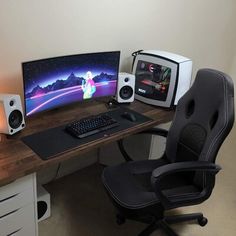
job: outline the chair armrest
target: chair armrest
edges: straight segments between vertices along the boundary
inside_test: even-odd
[[[188,161],[184,162],[178,162],[169,164],[156,168],[152,173],[152,177],[157,178],[163,177],[164,176],[175,172],[192,171],[198,171],[196,170],[202,171],[215,172],[215,175],[220,169],[221,171],[221,167],[220,166],[210,162],[202,161]]]
[[[126,162],[133,161],[133,160],[129,155],[125,149],[124,147],[123,140],[125,139],[120,139],[122,140],[118,140],[117,143],[120,151],[124,158]]]
[[[158,128],[151,128],[153,129],[149,129],[136,134],[134,135],[143,134],[147,134],[158,135],[163,137],[167,137],[168,133],[168,131],[164,129]],[[122,139],[118,141],[117,142],[118,146],[120,151],[124,158],[127,162],[132,161],[134,160],[129,156],[129,155],[125,149],[123,142],[123,139]]]
[[[192,161],[188,162],[182,162],[167,164],[167,165],[156,168],[152,173],[151,180],[152,185],[155,192],[159,198],[165,209],[169,209],[173,207],[175,203],[170,201],[163,193],[162,190],[157,186],[159,185],[162,178],[167,175],[178,172],[195,171],[201,171],[206,172],[213,176],[214,176],[221,170],[220,166],[213,163],[211,163],[203,161]]]

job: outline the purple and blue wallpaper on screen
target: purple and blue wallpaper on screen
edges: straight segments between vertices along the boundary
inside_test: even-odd
[[[24,85],[25,106],[26,116],[32,115],[42,111],[48,110],[68,104],[90,98],[97,98],[107,96],[114,96],[116,93],[119,65],[120,52],[108,52],[84,54],[61,57],[40,60],[36,61],[28,62],[22,64]]]

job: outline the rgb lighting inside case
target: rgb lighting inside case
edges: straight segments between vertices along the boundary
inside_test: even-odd
[[[137,82],[139,85],[139,87],[136,87],[136,94],[140,94],[145,97],[154,99],[162,101],[166,101],[167,96],[169,88],[170,81],[171,75],[171,68],[165,66],[139,60],[137,65],[136,74],[136,78]]]
[[[45,59],[22,63],[24,88],[25,106],[26,117],[40,112],[87,99],[109,96],[114,96],[116,92],[118,78],[120,55],[120,51],[116,51],[112,52],[107,52],[82,54]]]

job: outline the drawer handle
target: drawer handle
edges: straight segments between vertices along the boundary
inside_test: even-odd
[[[13,214],[19,210],[20,208],[17,209],[8,213],[4,215],[0,216],[0,220],[1,219],[9,215]]]
[[[6,235],[7,236],[12,236],[21,230],[22,228],[19,229],[11,233]]]
[[[15,194],[11,196],[4,199],[0,200],[0,204],[1,203],[10,199],[13,198],[19,194],[18,192],[17,194]]]

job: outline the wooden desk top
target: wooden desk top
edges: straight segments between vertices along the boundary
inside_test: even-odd
[[[172,120],[174,112],[151,106],[142,103],[137,100],[127,107],[145,115],[153,119],[153,121],[143,124],[138,125],[127,130],[116,133],[114,135],[82,145],[76,149],[70,150],[53,158],[46,161],[43,160],[39,157],[26,145],[21,141],[21,137],[68,123],[73,120],[100,113],[105,112],[108,110],[105,103],[93,101],[87,101],[82,103],[71,106],[64,107],[57,110],[45,112],[36,117],[33,117],[26,120],[26,128],[14,136],[7,138],[3,135],[1,135],[0,148],[0,186],[9,183],[14,180],[21,177],[37,171],[46,166],[58,163],[71,158],[76,157],[78,158],[81,154],[90,150],[101,146],[110,142],[113,142],[130,135],[169,121]]]

